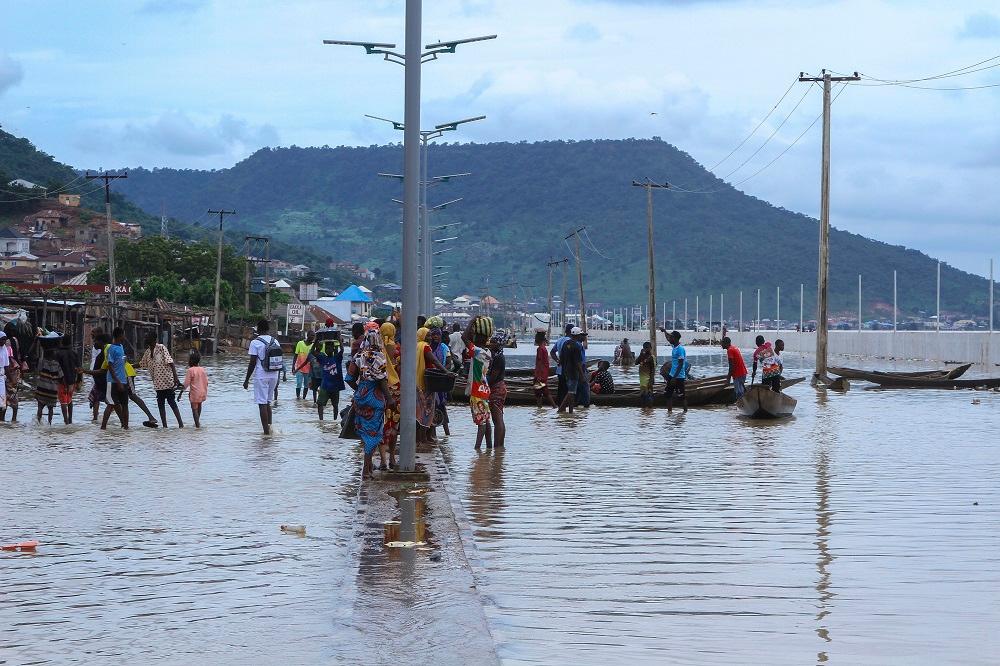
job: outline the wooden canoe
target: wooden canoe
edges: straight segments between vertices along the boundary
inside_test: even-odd
[[[745,394],[735,403],[738,410],[742,415],[752,418],[779,418],[791,416],[797,403],[795,399],[783,393],[773,391],[761,385],[756,385],[749,388]]]
[[[964,364],[949,370],[941,370],[910,372],[869,371],[840,367],[832,367],[828,370],[833,374],[850,379],[864,380],[879,383],[882,378],[897,379],[951,380],[960,378],[973,364]]]
[[[975,378],[967,379],[933,379],[886,377],[882,377],[872,381],[883,388],[913,388],[936,389],[1000,389],[1000,377]]]
[[[726,375],[720,375],[701,379],[688,380],[685,387],[689,406],[725,405],[732,404],[736,401],[733,384],[726,384]],[[591,404],[595,406],[616,407],[642,407],[641,395],[637,388],[630,387],[612,394],[591,394]],[[529,385],[513,381],[506,381],[508,389],[506,404],[534,406],[536,402],[533,388]],[[663,385],[656,386],[652,407],[665,408],[667,403]],[[464,381],[460,379],[457,383],[451,397],[455,402],[467,402],[467,398],[464,394],[465,386]],[[805,378],[795,378],[782,381],[782,389],[800,383]],[[675,398],[675,406],[679,406],[681,401]],[[554,395],[555,387],[550,385],[550,389]]]

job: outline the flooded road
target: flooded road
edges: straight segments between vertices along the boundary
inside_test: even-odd
[[[1000,453],[996,439],[1000,393],[853,391],[827,395],[800,383],[789,392],[800,401],[794,419],[770,423],[742,420],[728,408],[696,409],[687,414],[598,407],[563,416],[532,408],[508,408],[507,452],[474,452],[472,425],[464,407],[452,407],[453,436],[441,448],[455,502],[471,526],[473,577],[498,654],[504,663],[853,664],[996,663],[1000,617]],[[448,554],[441,563],[420,562],[402,580],[356,537],[360,457],[354,444],[336,438],[337,424],[319,424],[286,383],[275,415],[276,437],[263,438],[238,363],[213,368],[203,429],[99,431],[86,420],[75,426],[0,425],[4,456],[0,472],[0,541],[40,540],[38,555],[0,553],[0,663],[119,663],[128,659],[172,663],[382,663],[393,651],[372,640],[402,609],[435,621],[407,624],[413,646],[436,645],[448,630],[447,598],[433,589],[454,580]],[[700,376],[719,372],[722,356],[691,349]],[[401,585],[416,585],[425,592],[421,604],[398,599]],[[280,533],[280,523],[306,524],[306,538]],[[806,361],[788,357],[789,376],[805,375]],[[469,656],[434,655],[440,663],[469,663]],[[510,353],[510,367],[527,360],[528,349]]]

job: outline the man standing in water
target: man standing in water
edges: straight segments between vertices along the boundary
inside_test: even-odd
[[[294,352],[295,356],[293,363],[293,374],[296,380],[296,397],[302,399],[308,399],[308,395],[310,386],[310,369],[309,356],[313,347],[314,335],[312,331],[307,331],[304,339],[297,342]]]
[[[575,327],[571,324],[566,324],[564,331],[564,335],[556,341],[550,351],[550,356],[556,364],[556,369],[558,380],[556,402],[562,405],[566,392],[566,383],[560,359],[563,347],[571,338],[571,332]]]
[[[672,414],[673,398],[675,392],[679,394],[683,402],[683,413],[688,412],[688,405],[685,390],[685,383],[687,376],[686,349],[680,344],[681,334],[675,330],[668,335],[668,341],[673,348],[671,355],[670,369],[667,375],[668,386],[666,391],[668,414]]]
[[[565,394],[559,405],[558,412],[568,411],[572,413],[574,409],[579,391],[579,383],[587,381],[584,365],[584,360],[583,342],[587,336],[579,327],[572,327],[569,332],[569,336],[561,346],[559,360],[562,373],[561,377],[565,388]]]
[[[721,348],[726,351],[728,365],[727,384],[731,381],[734,386],[735,397],[738,399],[745,393],[745,379],[747,371],[742,355],[739,349],[732,345],[730,337],[724,336],[721,341]]]
[[[281,360],[280,355],[280,345],[274,337],[268,334],[270,323],[266,320],[260,320],[257,327],[257,337],[250,343],[248,351],[249,357],[249,362],[243,388],[248,390],[251,377],[254,381],[254,400],[258,407],[262,428],[265,435],[271,435],[272,417],[272,408],[270,402],[277,386]],[[276,347],[279,353],[276,357],[274,351]]]
[[[129,429],[129,414],[128,407],[130,391],[125,365],[126,361],[124,347],[125,339],[123,327],[116,327],[112,333],[112,343],[105,348],[105,361],[108,367],[106,380],[110,387],[110,402],[105,410],[100,429],[105,430],[112,412],[117,413],[123,429]]]

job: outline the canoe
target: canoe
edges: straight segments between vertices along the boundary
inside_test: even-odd
[[[791,416],[797,403],[795,399],[783,393],[773,391],[761,385],[756,385],[749,388],[745,394],[735,403],[738,411],[743,415],[752,418],[779,418]]]
[[[870,381],[878,384],[881,378],[920,379],[935,380],[942,379],[946,380],[959,379],[973,364],[964,364],[949,370],[941,370],[910,372],[869,371],[840,367],[833,367],[829,368],[830,373],[846,378]]]
[[[685,388],[689,406],[725,405],[732,404],[736,401],[733,384],[726,384],[726,375],[720,375],[701,379],[688,380]],[[591,404],[595,406],[616,407],[643,407],[638,389],[630,387],[612,394],[591,394]],[[531,385],[515,381],[507,381],[508,392],[506,400],[506,405],[519,405],[534,406],[536,402],[533,389]],[[663,385],[656,386],[652,407],[665,408],[667,403]],[[457,383],[451,397],[455,402],[467,402],[467,398],[464,394],[465,384],[461,379]],[[783,389],[801,382],[805,378],[795,378],[782,381]],[[681,401],[675,398],[675,406],[679,406]],[[554,393],[556,387],[552,386],[550,390]]]
[[[977,378],[967,379],[933,379],[886,377],[882,377],[872,381],[882,388],[912,388],[935,389],[1000,389],[1000,377]]]

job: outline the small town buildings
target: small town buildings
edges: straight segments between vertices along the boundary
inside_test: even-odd
[[[24,267],[37,268],[39,257],[28,253],[22,253],[13,255],[0,255],[0,270],[4,270],[16,267]]]
[[[5,255],[26,254],[30,253],[30,239],[10,228],[2,228],[0,231],[0,255]]]
[[[345,322],[370,317],[374,300],[355,284],[352,284],[337,296],[331,299],[325,298],[319,299],[312,304],[332,314],[336,318]]]

